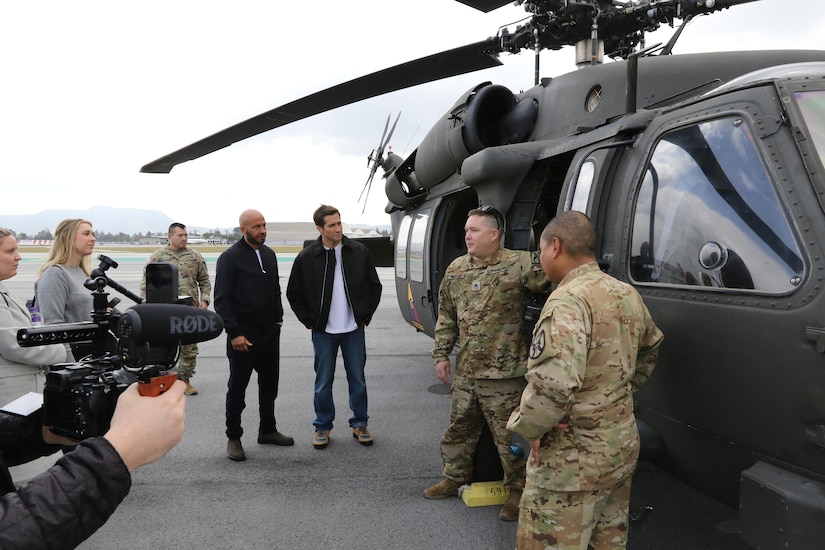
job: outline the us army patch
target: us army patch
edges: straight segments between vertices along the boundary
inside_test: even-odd
[[[544,350],[546,341],[545,333],[542,328],[534,338],[530,347],[530,353],[529,355],[530,359],[535,359],[539,357]]]
[[[534,264],[539,264],[541,263],[540,254],[540,250],[535,250],[537,251],[533,251],[530,253],[531,263]]]

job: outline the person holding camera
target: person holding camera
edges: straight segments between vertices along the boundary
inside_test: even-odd
[[[242,429],[241,416],[245,406],[245,392],[254,370],[258,376],[259,418],[258,443],[285,446],[294,445],[294,439],[277,431],[274,404],[278,392],[279,374],[280,334],[283,321],[283,309],[279,279],[277,258],[274,251],[265,245],[266,235],[266,224],[263,214],[250,208],[240,215],[239,224],[243,237],[222,253],[217,260],[214,309],[223,320],[227,336],[227,353],[230,371],[227,387],[226,414],[227,456],[232,461],[244,461],[246,455],[241,443]]]
[[[129,492],[132,481],[131,472],[162,457],[182,439],[185,421],[185,383],[177,380],[167,391],[156,397],[145,397],[140,395],[136,384],[132,384],[119,396],[109,429],[104,436],[86,439],[80,444],[54,434],[42,425],[39,412],[26,417],[13,416],[0,412],[0,525],[0,549],[74,548],[89,537],[106,522]],[[67,443],[77,445],[73,452],[65,454],[46,472],[15,491],[6,466],[24,462],[38,456],[54,453]]]
[[[191,297],[193,305],[203,309],[208,308],[211,289],[211,284],[205,259],[199,252],[188,247],[188,232],[185,225],[177,222],[170,225],[168,231],[168,245],[157,250],[149,257],[148,262],[167,262],[175,264],[178,270],[179,295]],[[198,390],[190,384],[191,377],[195,375],[196,360],[198,353],[198,344],[181,345],[178,369],[180,379],[184,381],[187,395],[198,395]],[[146,274],[144,268],[144,274],[140,284],[141,295],[146,297]]]
[[[35,284],[35,302],[42,315],[45,324],[55,324],[90,321],[93,307],[92,297],[84,285],[91,272],[91,258],[96,240],[91,222],[81,219],[67,219],[60,222],[55,231],[55,239],[49,255],[39,271],[39,278]],[[73,355],[70,346],[66,345],[66,361],[71,361],[85,354],[82,350]]]

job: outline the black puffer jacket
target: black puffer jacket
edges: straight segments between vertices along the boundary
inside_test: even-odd
[[[85,441],[72,451],[66,454],[51,468],[25,485],[15,492],[7,468],[58,451],[59,447],[46,445],[42,440],[40,415],[23,418],[0,413],[0,488],[4,493],[0,499],[0,549],[62,549],[75,548],[104,524],[129,492],[131,485],[131,475],[117,452],[105,438],[92,438]]]
[[[335,256],[334,251],[324,248],[320,235],[316,241],[301,251],[294,261],[287,288],[287,298],[299,321],[308,328],[322,331],[326,328],[331,302]],[[342,257],[344,281],[348,301],[352,309],[356,323],[360,326],[368,325],[380,302],[382,287],[369,251],[364,245],[345,236],[342,243]]]

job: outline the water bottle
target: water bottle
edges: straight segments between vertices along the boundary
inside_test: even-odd
[[[28,308],[31,318],[32,327],[39,327],[44,326],[43,320],[41,315],[37,306],[32,306]]]
[[[529,442],[521,435],[513,432],[511,442],[508,448],[511,455],[518,458],[525,458],[529,454],[530,450]]]

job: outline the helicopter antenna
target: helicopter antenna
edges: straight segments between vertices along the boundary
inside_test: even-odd
[[[537,86],[540,80],[540,54],[541,48],[540,41],[540,37],[538,29],[534,29],[533,32],[535,44],[534,46],[535,52],[535,66],[534,85]]]
[[[410,145],[417,134],[417,133],[420,128],[420,126],[419,125],[413,133],[408,142],[402,150],[402,155],[406,154],[406,151],[409,149]]]
[[[378,148],[374,149],[368,157],[368,167],[372,162],[370,173],[359,197],[358,202],[364,197],[364,202],[362,214],[365,212],[366,205],[372,181],[374,177],[378,167],[384,164],[383,152],[393,134],[401,113],[399,112],[392,126],[387,133],[391,116],[391,113],[388,115]]]
[[[693,18],[693,14],[688,14],[684,19],[677,30],[662,50],[658,55],[670,55],[673,48],[676,42],[681,35],[686,26]]]

